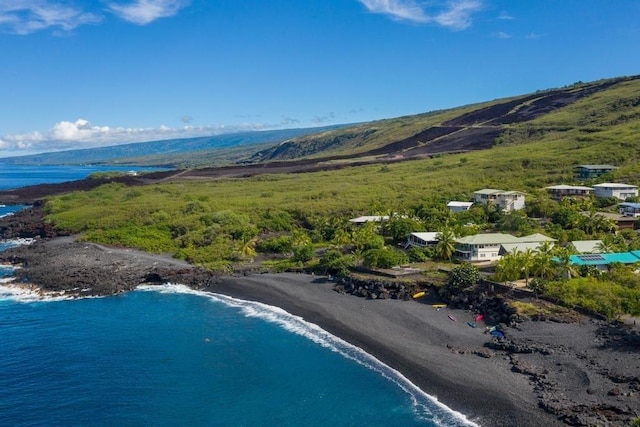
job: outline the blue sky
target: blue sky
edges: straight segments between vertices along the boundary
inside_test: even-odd
[[[215,134],[228,131],[305,127],[375,120],[459,106],[584,81],[640,73],[640,0],[627,0],[139,0],[0,0],[0,157],[131,142]]]

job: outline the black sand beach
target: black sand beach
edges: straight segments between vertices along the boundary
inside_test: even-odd
[[[109,248],[74,241],[70,238],[42,239],[32,246],[12,249],[0,255],[0,262],[22,265],[18,275],[20,281],[34,284],[45,292],[64,292],[80,295],[104,295],[130,290],[142,283],[183,283],[195,288],[277,306],[312,323],[361,348],[402,373],[423,390],[480,425],[489,426],[597,425],[624,426],[640,414],[640,337],[637,329],[615,326],[601,320],[580,317],[581,321],[570,323],[525,321],[505,330],[507,339],[501,342],[484,333],[484,325],[473,328],[465,323],[475,315],[461,310],[436,309],[419,301],[369,300],[336,292],[329,278],[295,273],[219,276],[167,257],[147,254],[127,249]],[[457,320],[451,321],[447,314],[453,314]]]

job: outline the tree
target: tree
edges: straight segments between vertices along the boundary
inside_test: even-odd
[[[538,248],[538,252],[534,256],[533,263],[531,269],[532,274],[537,278],[544,280],[551,278],[556,270],[556,266],[553,260],[553,248],[550,242],[544,241]]]
[[[383,229],[386,235],[391,236],[395,242],[399,242],[405,240],[410,233],[424,231],[424,227],[420,221],[402,216],[392,215],[389,220],[385,222]]]
[[[531,248],[527,248],[524,252],[520,252],[518,255],[519,261],[519,266],[521,270],[525,277],[525,286],[528,286],[530,272],[533,267],[535,258],[534,257],[534,253]]]
[[[478,283],[480,279],[479,269],[470,263],[466,262],[452,269],[449,275],[448,285],[449,289],[452,293],[456,293],[458,291],[472,286]]]
[[[502,282],[506,282],[518,280],[520,277],[521,272],[520,261],[518,257],[518,253],[515,248],[514,250],[504,255],[496,264],[496,268],[495,279]]]
[[[348,275],[350,267],[355,266],[355,260],[352,256],[348,256],[335,249],[328,249],[319,260],[318,267],[323,274],[334,274],[340,276],[344,276]]]
[[[448,227],[444,227],[437,235],[437,243],[435,249],[436,256],[440,259],[447,260],[450,262],[452,257],[455,252],[455,242],[456,236],[452,229]]]
[[[579,274],[575,265],[571,261],[570,257],[572,252],[566,248],[560,248],[557,250],[558,266],[558,273],[561,278],[570,279],[573,277],[578,276]]]
[[[387,269],[400,265],[407,262],[407,258],[404,253],[389,247],[382,247],[384,248],[370,249],[364,253],[363,264],[368,267],[377,267]]]
[[[544,293],[544,292],[546,288],[546,282],[543,280],[539,278],[534,278],[528,283],[527,287],[533,291],[537,300],[538,296],[538,295]]]

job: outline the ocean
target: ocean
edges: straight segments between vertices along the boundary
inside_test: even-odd
[[[11,269],[0,267],[0,424],[15,426],[139,426],[143,425],[242,426],[448,426],[469,425],[465,418],[429,397],[400,374],[364,352],[315,326],[278,308],[217,295],[196,292],[178,284],[141,288],[132,292],[104,298],[42,300],[36,295],[1,285],[12,274]],[[34,168],[21,183],[50,182],[63,176],[83,177],[83,171],[58,168]],[[0,165],[0,188],[13,188],[3,177],[22,171],[10,171],[11,166]],[[12,244],[23,244],[28,242],[1,242],[0,251]],[[0,215],[20,207],[1,207]]]

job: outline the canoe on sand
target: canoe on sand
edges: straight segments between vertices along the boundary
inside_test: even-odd
[[[452,314],[448,314],[448,318],[453,321],[456,321],[456,319],[454,315]]]
[[[425,296],[425,292],[423,291],[419,292],[418,292],[411,297],[415,299]]]

